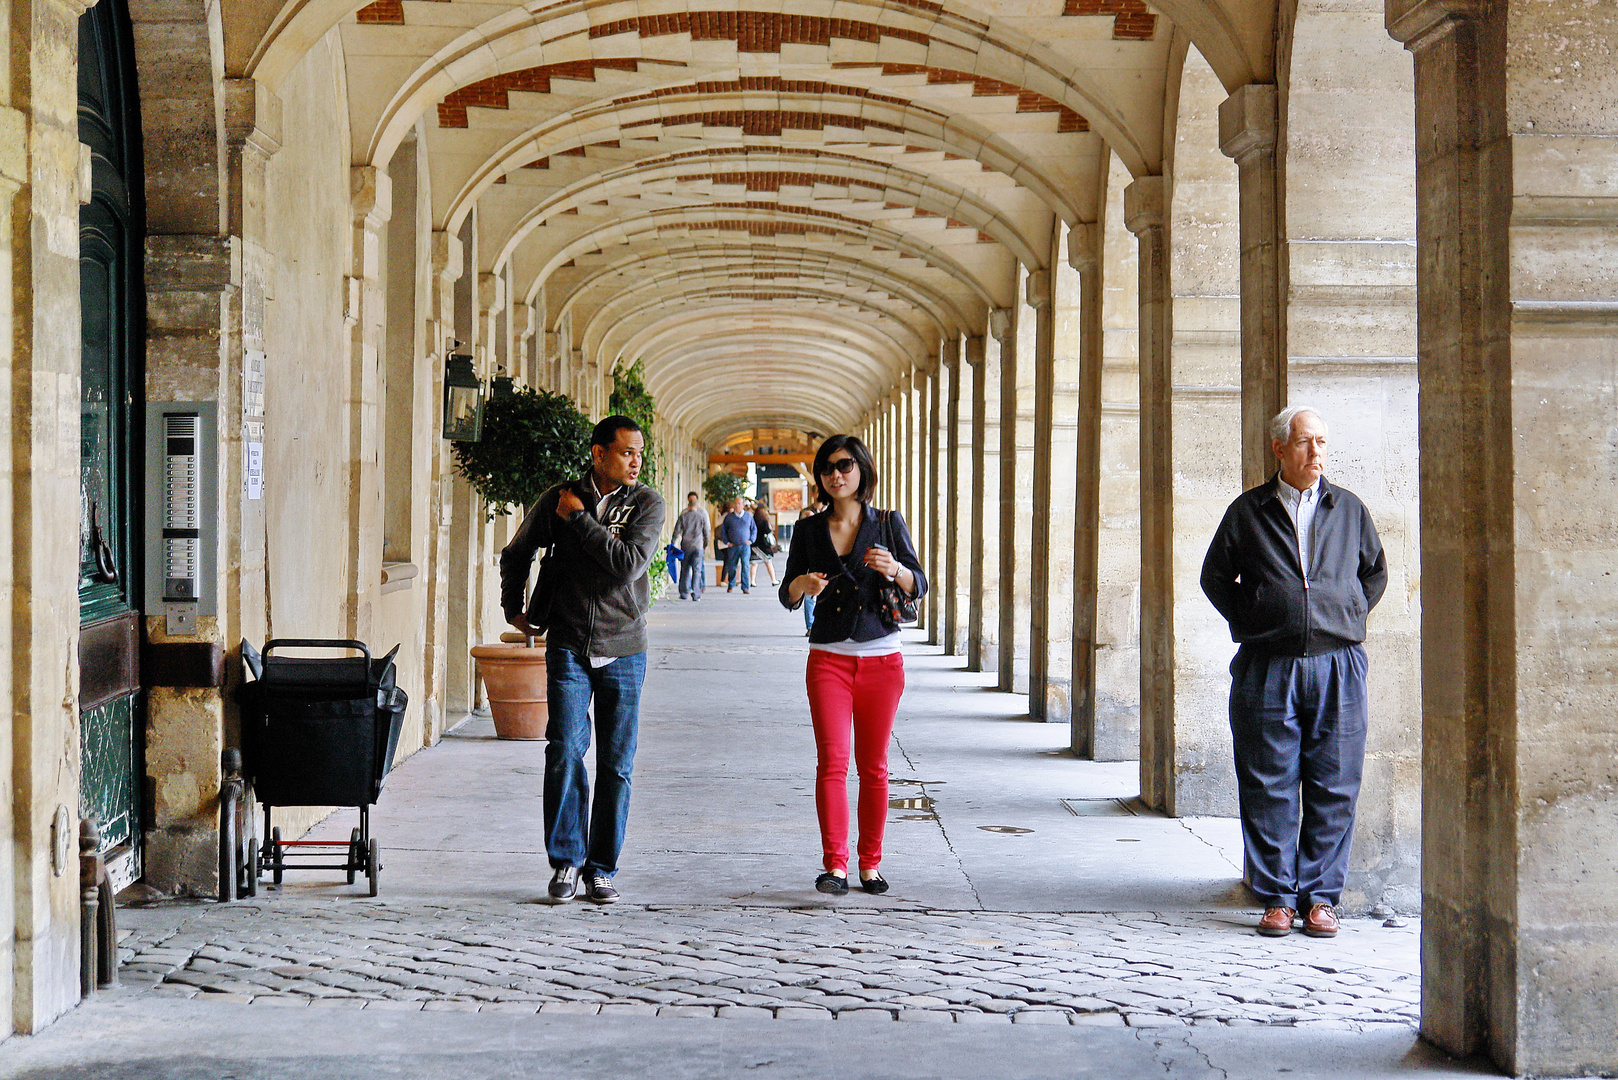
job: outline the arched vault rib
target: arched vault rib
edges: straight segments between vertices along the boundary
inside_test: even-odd
[[[1072,226],[1085,218],[1064,181],[1048,175],[1007,139],[969,117],[924,113],[914,108],[867,101],[856,111],[826,108],[821,99],[805,95],[778,94],[772,104],[769,95],[737,94],[695,97],[684,104],[677,100],[597,106],[553,116],[515,135],[471,172],[439,214],[442,229],[454,232],[477,199],[502,176],[533,161],[553,158],[595,144],[631,140],[655,128],[663,132],[665,119],[707,118],[702,138],[714,148],[743,145],[747,126],[775,123],[783,113],[814,118],[822,129],[843,129],[883,136],[897,145],[915,145],[978,162],[1033,192],[1051,211]]]
[[[720,272],[680,279],[677,289],[637,289],[619,294],[597,309],[577,338],[587,354],[620,358],[626,353],[626,344],[644,316],[665,308],[723,300],[748,299],[777,306],[800,303],[844,306],[857,312],[907,356],[927,351],[927,338],[899,312],[889,310],[868,297],[856,297],[827,288],[810,288],[798,283],[777,291],[765,283],[751,284]]]
[[[619,244],[633,244],[640,240],[655,240],[660,231],[746,231],[752,236],[765,236],[806,244],[809,236],[846,239],[869,248],[889,248],[901,257],[910,256],[953,280],[987,307],[1004,307],[1015,301],[1010,282],[983,282],[943,251],[925,246],[904,235],[874,225],[846,219],[836,220],[824,213],[773,204],[714,205],[696,208],[674,207],[610,221],[574,237],[544,261],[537,277],[547,281],[557,268],[580,257]]]
[[[864,380],[856,393],[850,370],[825,364],[828,350],[812,339],[760,340],[751,334],[734,333],[711,336],[701,345],[645,356],[646,384],[670,420],[693,429],[722,424],[739,411],[765,412],[785,401],[811,402],[823,417],[846,427],[852,424],[893,385]],[[739,359],[745,358],[745,369],[739,367]]]
[[[1049,97],[1084,116],[1136,175],[1158,166],[1161,116],[1154,104],[1108,92],[1084,65],[1003,22],[983,22],[965,7],[930,3],[912,8],[879,0],[801,1],[790,16],[775,8],[682,11],[643,17],[635,0],[587,0],[550,6],[536,12],[506,11],[472,28],[425,59],[390,98],[369,138],[355,138],[355,152],[362,162],[385,163],[418,116],[459,87],[495,75],[558,62],[574,62],[590,58],[656,58],[661,40],[743,43],[747,53],[780,52],[782,41],[761,41],[759,19],[778,20],[797,28],[813,27],[811,42],[827,47],[836,42],[876,42],[875,63],[888,62],[880,43],[886,38],[901,47],[891,58],[915,60],[919,52],[962,58],[954,66]]]
[[[697,157],[659,164],[637,163],[579,179],[555,196],[533,207],[496,246],[487,268],[496,271],[529,233],[548,219],[591,201],[640,194],[643,189],[665,181],[688,185],[708,180],[724,186],[743,186],[747,192],[766,191],[780,195],[780,188],[821,184],[848,188],[848,200],[874,203],[885,208],[908,206],[935,215],[957,219],[1006,246],[1019,261],[1033,270],[1044,268],[1045,256],[1039,245],[976,193],[959,187],[949,187],[926,175],[891,163],[870,162],[845,156],[822,162],[816,158],[760,153],[735,162],[720,156]]]
[[[952,299],[923,282],[898,277],[883,267],[861,262],[840,253],[807,250],[785,251],[781,249],[704,242],[669,246],[653,259],[631,254],[580,278],[567,289],[547,297],[548,329],[555,330],[563,315],[578,305],[586,293],[610,278],[671,263],[675,274],[687,266],[697,270],[734,266],[737,273],[751,275],[795,273],[829,280],[854,282],[890,292],[926,313],[942,334],[960,333],[981,325],[983,316],[971,319]],[[534,304],[545,279],[536,277],[527,293],[526,302]]]
[[[670,352],[677,353],[692,343],[695,327],[721,325],[732,328],[738,334],[750,334],[778,348],[786,341],[814,341],[829,353],[847,358],[870,358],[879,385],[891,385],[913,362],[916,356],[867,323],[835,319],[830,312],[802,306],[796,309],[764,308],[752,303],[733,303],[689,308],[667,313],[635,332],[626,344],[625,355],[638,359]]]

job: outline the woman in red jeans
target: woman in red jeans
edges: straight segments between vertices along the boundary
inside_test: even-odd
[[[824,872],[815,880],[817,890],[837,896],[847,893],[848,841],[847,783],[851,736],[858,775],[858,862],[861,888],[872,894],[886,893],[888,884],[879,871],[888,802],[888,744],[905,681],[899,629],[879,615],[878,590],[890,581],[918,600],[928,587],[906,525],[897,512],[875,510],[870,504],[878,479],[868,450],[856,436],[841,434],[826,438],[815,455],[814,470],[821,512],[796,524],[779,594],[783,605],[795,610],[806,597],[816,597],[805,680],[817,747],[816,805],[822,839]]]

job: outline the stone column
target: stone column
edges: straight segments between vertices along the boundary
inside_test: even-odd
[[[962,421],[968,432],[963,438],[968,448],[964,465],[969,474],[966,480],[966,508],[963,523],[968,529],[968,542],[963,546],[966,568],[967,602],[965,624],[967,671],[984,671],[985,642],[984,633],[990,617],[985,599],[992,588],[998,561],[995,539],[985,531],[990,522],[998,523],[998,428],[989,429],[987,390],[988,371],[985,337],[978,335],[966,337],[964,355],[966,372],[962,378],[970,378],[970,402]]]
[[[84,4],[44,1],[10,6],[8,81],[0,96],[0,160],[0,216],[11,226],[0,239],[3,333],[8,339],[0,348],[6,447],[0,459],[0,516],[4,516],[8,560],[1,571],[9,619],[0,658],[11,682],[3,721],[6,801],[5,897],[0,903],[12,965],[0,973],[12,1013],[0,1031],[36,1032],[78,1002],[79,896],[75,842],[63,873],[53,867],[53,829],[68,829],[76,837],[80,759],[77,710],[78,564],[81,538],[80,477],[79,210],[84,189],[77,121],[77,26]]]
[[[946,636],[946,652],[950,655],[966,657],[973,595],[970,582],[973,562],[973,458],[974,452],[972,412],[976,383],[981,370],[981,338],[957,338],[962,357],[952,379],[952,417],[951,433],[954,463],[951,469],[951,557],[954,609]],[[973,340],[978,342],[978,355],[975,363],[971,356]]]
[[[350,169],[352,232],[349,275],[345,280],[345,317],[349,330],[348,418],[349,424],[348,498],[350,591],[346,603],[347,633],[357,640],[371,641],[374,605],[381,586],[382,530],[377,444],[379,397],[379,367],[386,316],[386,300],[380,272],[380,248],[384,226],[391,215],[391,179],[383,169],[367,166]]]
[[[943,361],[945,352],[941,347],[939,354],[929,358],[932,368],[927,405],[926,464],[929,486],[929,498],[925,511],[929,525],[926,546],[922,556],[925,567],[932,576],[933,586],[927,601],[925,626],[928,644],[942,644],[947,588],[945,584],[946,570],[944,560],[948,522],[945,507],[949,490],[949,480],[946,469],[947,432],[946,426],[950,376]]]
[[[447,442],[435,431],[431,441],[427,543],[425,554],[426,626],[424,655],[424,739],[435,744],[447,726],[449,662],[449,560],[452,513],[453,464]],[[460,239],[448,232],[432,232],[429,250],[429,358],[425,369],[430,373],[426,392],[434,425],[442,424],[444,359],[454,334],[454,287],[462,272],[462,255]]]
[[[941,550],[935,583],[941,603],[942,618],[938,620],[938,643],[942,644],[946,655],[956,654],[955,641],[961,617],[959,598],[958,555],[962,538],[958,511],[960,498],[959,465],[961,454],[959,423],[961,401],[960,384],[960,338],[954,334],[943,339],[940,354],[940,369],[944,376],[945,388],[940,410],[940,455],[941,493],[939,514]]]
[[[1172,312],[1168,264],[1165,180],[1160,175],[1137,178],[1124,192],[1125,225],[1136,235],[1138,245],[1141,525],[1141,795],[1146,805],[1173,814],[1173,566],[1172,368],[1171,359]]]
[[[1103,302],[1100,250],[1100,227],[1096,224],[1079,224],[1068,232],[1066,240],[1067,262],[1078,275],[1079,350],[1074,455],[1075,496],[1073,502],[1070,750],[1079,758],[1094,758],[1096,745],[1096,664],[1101,514],[1101,466],[1103,335]]]
[[[916,490],[917,480],[914,447],[914,367],[908,367],[901,377],[899,388],[898,409],[895,425],[896,456],[900,473],[898,480],[899,504],[913,533],[918,526]]]
[[[1613,10],[1554,0],[1467,5],[1425,0],[1389,0],[1387,26],[1414,53],[1417,120],[1418,358],[1421,477],[1423,732],[1423,1036],[1454,1053],[1486,1050],[1501,1070],[1518,1076],[1618,1073],[1618,989],[1612,977],[1618,930],[1618,870],[1612,748],[1618,741],[1613,685],[1618,663],[1618,587],[1612,568],[1618,561],[1618,467],[1612,439],[1618,331],[1618,194],[1610,46],[1618,27]]]
[[[1001,421],[1002,454],[1001,505],[1000,650],[999,689],[1019,693],[1029,693],[1029,674],[1032,576],[1031,567],[1034,456],[1035,366],[1033,362],[1036,341],[1035,314],[1020,300],[1026,289],[1026,273],[1018,266],[1018,302],[1013,305],[1009,334],[1002,348]]]
[[[1285,295],[1286,283],[1285,249],[1277,161],[1277,88],[1270,83],[1240,86],[1219,108],[1219,149],[1236,161],[1239,171],[1240,233],[1242,473],[1244,489],[1259,485],[1274,471],[1267,422],[1287,404]]]
[[[1025,281],[1026,304],[1032,310],[1035,330],[1032,363],[1033,392],[1032,469],[1029,564],[1029,718],[1039,722],[1062,722],[1068,719],[1066,699],[1057,702],[1053,716],[1051,661],[1052,521],[1060,495],[1054,481],[1053,456],[1057,406],[1056,370],[1054,333],[1053,272],[1049,269],[1030,270]],[[1060,680],[1065,681],[1068,673],[1064,664]]]
[[[1139,711],[1140,664],[1139,645],[1140,503],[1138,325],[1138,242],[1124,224],[1124,194],[1131,176],[1115,154],[1110,158],[1101,242],[1101,281],[1103,297],[1103,344],[1100,545],[1095,663],[1096,698],[1093,755],[1098,760],[1137,760],[1140,752]]]
[[[969,668],[974,671],[999,672],[999,650],[1002,549],[1000,526],[1002,518],[1002,464],[1001,399],[1003,342],[1009,338],[1011,318],[1009,309],[991,309],[986,319],[982,347],[982,365],[974,402],[974,443],[980,452],[974,456],[975,488],[974,550],[977,555],[976,568],[981,580],[974,578],[974,591],[978,607],[974,629],[977,636],[977,653],[975,665],[969,653]]]

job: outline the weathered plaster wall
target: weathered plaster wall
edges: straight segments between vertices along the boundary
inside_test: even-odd
[[[1218,148],[1218,106],[1227,95],[1202,56],[1192,48],[1185,61],[1174,140],[1172,199],[1170,209],[1170,269],[1174,302],[1172,360],[1174,495],[1173,543],[1174,743],[1172,812],[1179,815],[1235,815],[1235,785],[1228,717],[1229,661],[1235,650],[1228,627],[1200,590],[1200,571],[1207,547],[1231,500],[1241,493],[1241,329],[1237,168]]]
[[[333,34],[313,46],[282,85],[284,144],[268,166],[266,199],[272,275],[267,306],[267,415],[265,456],[271,632],[277,636],[344,637],[344,603],[348,590],[347,550],[347,462],[350,440],[345,402],[348,381],[346,332],[343,303],[350,231],[348,153],[344,140],[328,137],[348,126],[336,74],[341,60]]]
[[[1420,587],[1415,298],[1414,96],[1411,57],[1385,33],[1380,3],[1306,0],[1298,5],[1292,43],[1292,67],[1285,94],[1286,229],[1290,284],[1288,296],[1289,399],[1321,408],[1329,425],[1328,478],[1364,499],[1382,536],[1389,569],[1388,591],[1368,622],[1370,729],[1345,907],[1362,911],[1378,901],[1409,912],[1419,908],[1420,794]]]
[[[266,304],[266,381],[265,483],[269,633],[281,637],[347,637],[346,606],[349,594],[349,457],[352,452],[347,398],[349,346],[343,303],[351,234],[348,153],[345,141],[330,134],[347,130],[336,34],[329,34],[311,48],[281,86],[283,143],[266,172],[266,236],[270,265]],[[276,819],[289,839],[322,816],[319,808],[278,809]]]

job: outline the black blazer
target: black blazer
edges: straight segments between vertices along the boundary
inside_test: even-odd
[[[904,520],[897,511],[880,511],[868,506],[849,559],[856,565],[850,570],[836,552],[829,532],[830,514],[825,510],[795,524],[787,565],[779,589],[780,601],[791,610],[803,603],[790,600],[789,584],[804,573],[825,573],[830,582],[817,600],[810,636],[811,643],[874,640],[892,633],[894,628],[883,623],[876,613],[877,590],[887,579],[863,564],[863,554],[872,544],[884,544],[896,560],[915,575],[915,599],[923,597],[929,586]]]

